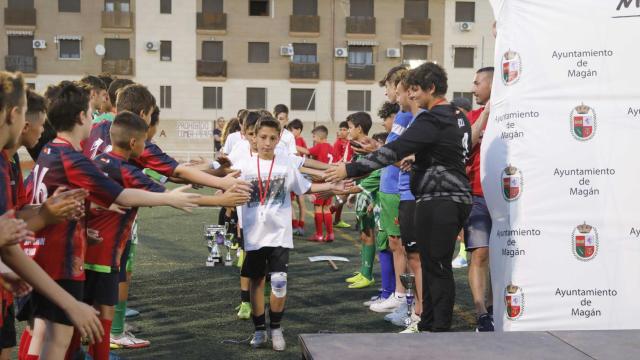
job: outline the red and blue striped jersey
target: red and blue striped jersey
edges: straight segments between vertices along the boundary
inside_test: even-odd
[[[43,149],[32,172],[27,179],[27,192],[32,204],[42,204],[58,187],[63,186],[69,189],[83,188],[90,192],[86,202],[92,202],[100,206],[107,208],[113,203],[123,190],[122,186],[110,179],[103,173],[81,152],[75,150],[71,144],[54,140],[46,145]],[[87,231],[86,217],[78,221],[67,221],[54,225],[49,226],[36,233],[36,238],[42,245],[35,254],[34,259],[54,280],[84,280],[84,259],[86,248],[86,235]]]
[[[2,186],[0,189],[0,215],[14,208],[12,201],[11,171],[11,165],[9,160],[5,151],[2,151],[0,157],[0,185]]]
[[[22,208],[29,203],[26,193],[26,190],[24,186],[24,182],[20,165],[20,159],[17,153],[15,153],[12,159],[8,160],[8,155],[6,149],[2,155],[5,159],[9,161],[10,167],[10,172],[11,198],[11,202],[12,206],[16,211]]]
[[[149,168],[165,176],[169,177],[173,176],[174,173],[179,164],[176,160],[162,151],[162,149],[155,144],[147,141],[143,153],[137,159],[131,159],[131,163],[132,163],[141,168]]]
[[[95,159],[99,155],[106,152],[110,152],[112,147],[110,136],[110,129],[112,122],[107,120],[104,120],[93,125],[89,137],[81,143],[84,155],[90,159]]]
[[[101,272],[110,272],[119,269],[121,256],[131,232],[132,227],[138,208],[131,208],[124,214],[92,208],[87,227],[98,231],[100,236],[103,240],[98,244],[88,246],[85,259],[86,268]],[[112,152],[99,155],[94,161],[98,168],[105,174],[125,188],[134,188],[154,192],[165,192],[165,188],[149,178],[137,167],[127,161],[119,155]]]

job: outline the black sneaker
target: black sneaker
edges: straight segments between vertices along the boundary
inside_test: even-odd
[[[488,306],[487,309],[488,314],[492,317],[493,317],[493,306],[491,305],[492,306]]]
[[[476,333],[477,332],[493,332],[494,330],[494,325],[491,316],[487,313],[480,315],[477,321]]]

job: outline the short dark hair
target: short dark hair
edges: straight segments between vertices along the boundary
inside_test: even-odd
[[[381,133],[377,133],[372,136],[373,139],[380,142],[385,143],[388,136],[388,133],[386,132],[379,132]]]
[[[262,116],[259,112],[255,111],[249,111],[243,124],[243,128],[247,129],[255,126],[257,123],[262,117]]]
[[[108,89],[110,85],[114,80],[114,79],[111,74],[107,73],[102,73],[97,77],[103,81],[107,89]]]
[[[328,131],[327,127],[323,125],[319,125],[312,130],[312,134],[320,134],[320,135],[325,137],[325,139],[328,135]]]
[[[154,110],[151,115],[151,118],[149,126],[156,126],[159,122],[160,109],[157,105],[156,107],[155,105]]]
[[[23,77],[21,73],[15,73],[0,71],[0,110],[9,109],[16,107],[23,106],[22,100],[25,93],[25,85]]]
[[[348,130],[348,123],[347,121],[343,121],[339,123],[339,128],[347,128]]]
[[[90,89],[74,82],[63,81],[56,86],[50,88],[47,92],[50,97],[50,103],[47,114],[48,119],[57,132],[73,130],[77,123],[78,115],[82,112],[88,111],[89,105],[89,95]]]
[[[155,98],[148,89],[148,88],[140,84],[132,84],[126,86],[119,91],[117,95],[116,106],[118,112],[123,111],[130,111],[138,115],[142,112],[152,111],[156,104]]]
[[[494,71],[494,67],[492,66],[488,66],[490,67],[484,67],[477,70],[476,73],[490,72],[493,73]]]
[[[110,102],[113,107],[117,106],[116,105],[117,94],[119,90],[123,88],[128,85],[134,84],[133,80],[123,78],[121,79],[116,79],[111,82],[108,88],[108,93]]]
[[[303,124],[301,120],[299,119],[293,119],[295,120],[290,121],[288,125],[287,124],[288,129],[296,129],[302,131],[303,129]]]
[[[258,121],[255,126],[255,128],[256,134],[261,128],[266,127],[267,127],[275,129],[279,134],[281,130],[281,126],[279,122],[274,117],[270,116],[262,116]]]
[[[372,121],[371,117],[368,113],[364,112],[358,112],[351,114],[347,117],[347,121],[353,124],[354,127],[360,127],[365,135],[368,135],[372,125]]]
[[[385,87],[388,82],[392,83],[397,86],[397,85],[399,81],[398,77],[400,74],[408,72],[408,69],[406,65],[402,64],[392,67],[383,78],[378,83],[380,87]]]
[[[110,132],[111,142],[118,147],[125,149],[129,149],[129,145],[131,138],[137,138],[144,137],[148,131],[149,127],[141,117],[129,111],[123,111],[116,116],[110,128]]]
[[[41,95],[31,89],[26,89],[27,107],[27,113],[26,111],[27,116],[42,113],[46,114],[47,110],[47,102],[45,98]]]
[[[107,90],[107,87],[103,80],[102,81],[99,77],[92,75],[87,75],[80,80],[80,82],[86,85],[91,89],[89,90]]]
[[[378,117],[382,119],[385,119],[399,113],[400,109],[399,105],[397,103],[385,102],[380,108],[378,112]]]
[[[407,84],[411,86],[418,86],[423,90],[430,90],[433,86],[434,90],[434,96],[442,96],[446,94],[448,89],[447,78],[447,72],[439,65],[433,62],[429,62],[423,64],[411,71],[407,80]]]
[[[289,114],[289,111],[288,107],[284,104],[279,104],[274,107],[273,116],[274,117],[276,117],[281,113]]]
[[[457,97],[459,98],[454,98],[451,102],[451,104],[458,108],[462,109],[468,112],[472,110],[472,104],[470,100],[466,98],[462,97]]]

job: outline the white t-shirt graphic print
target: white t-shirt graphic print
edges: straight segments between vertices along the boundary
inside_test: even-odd
[[[288,157],[276,156],[273,162],[273,169],[271,170],[272,160],[260,160],[260,177],[262,181],[262,191],[268,191],[262,205],[260,201],[260,188],[258,184],[257,165],[258,157],[254,156],[246,159],[237,165],[243,179],[251,183],[252,189],[251,200],[241,208],[241,213],[245,242],[245,250],[254,251],[264,247],[276,247],[293,248],[293,239],[291,223],[291,205],[290,192],[302,195],[310,189],[311,183],[305,179]],[[271,175],[268,190],[267,185],[270,169]]]

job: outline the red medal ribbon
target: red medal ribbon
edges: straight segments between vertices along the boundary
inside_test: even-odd
[[[438,105],[446,102],[447,100],[443,98],[436,100],[432,106],[431,106],[429,110],[433,109],[434,107]]]
[[[258,155],[257,160],[257,165],[258,181],[259,193],[260,205],[264,205],[265,202],[269,191],[272,172],[275,160],[275,154],[274,157],[271,162],[270,168],[265,188],[263,190],[260,168],[260,159]]]

